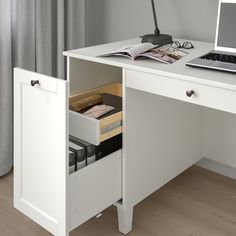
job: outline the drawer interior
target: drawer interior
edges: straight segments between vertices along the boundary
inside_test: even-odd
[[[122,133],[122,85],[119,83],[113,83],[96,89],[81,93],[75,95],[70,97],[69,101],[70,107],[77,102],[82,100],[91,96],[98,95],[102,96],[102,104],[108,105],[114,107],[114,109],[108,113],[98,118],[92,118],[88,116],[83,114],[87,110],[82,110],[77,112],[70,110],[70,134],[93,144],[98,145],[102,142]]]
[[[75,137],[70,136],[69,139],[69,174],[79,171],[84,168],[94,163],[119,150],[122,148],[122,134],[118,135],[100,143],[101,144],[97,146],[90,143],[88,143]]]

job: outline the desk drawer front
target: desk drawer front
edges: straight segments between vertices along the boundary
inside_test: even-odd
[[[207,85],[200,84],[172,78],[168,77],[130,70],[126,70],[126,87],[127,87],[147,92],[179,100],[191,103],[224,111],[234,113],[236,113],[236,91],[231,90]]]

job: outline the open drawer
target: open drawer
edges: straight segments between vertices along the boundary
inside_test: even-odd
[[[69,206],[69,229],[70,231],[77,227],[109,206],[121,199],[121,149],[88,166],[74,173],[69,176],[68,202]]]
[[[78,226],[101,211],[110,206],[121,198],[121,149],[115,152],[74,173],[69,175],[68,170],[69,161],[68,150],[69,145],[68,141],[68,81],[62,80],[44,75],[16,68],[14,70],[14,207],[54,235],[67,235],[70,230]],[[112,86],[114,95],[121,92],[117,92],[118,86]]]
[[[77,137],[80,139],[98,146],[102,142],[115,136],[122,132],[122,111],[120,111],[100,119],[91,118],[83,114],[69,110],[69,131],[70,135]],[[90,91],[76,95],[70,98],[70,104],[74,102],[93,95],[98,94],[104,94],[104,93],[113,95],[121,97],[122,95],[122,85],[118,83],[114,83],[91,91]]]

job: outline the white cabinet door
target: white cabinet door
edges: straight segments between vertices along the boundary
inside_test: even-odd
[[[67,150],[67,135],[68,126],[67,122],[68,110],[68,82],[63,80],[58,79],[17,68],[15,68],[14,73],[14,206],[19,210],[52,233],[59,236],[64,236],[68,234],[67,225],[67,202],[67,169],[68,165]]]

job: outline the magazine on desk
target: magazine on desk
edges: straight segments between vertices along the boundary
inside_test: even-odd
[[[99,55],[100,57],[119,56],[124,56],[134,60],[141,57],[145,57],[150,58],[154,60],[168,64],[172,64],[179,60],[183,57],[188,54],[188,53],[178,49],[172,47],[167,45],[159,47],[156,46],[151,43],[141,43],[139,44],[126,46],[122,48],[112,50],[106,53]]]

